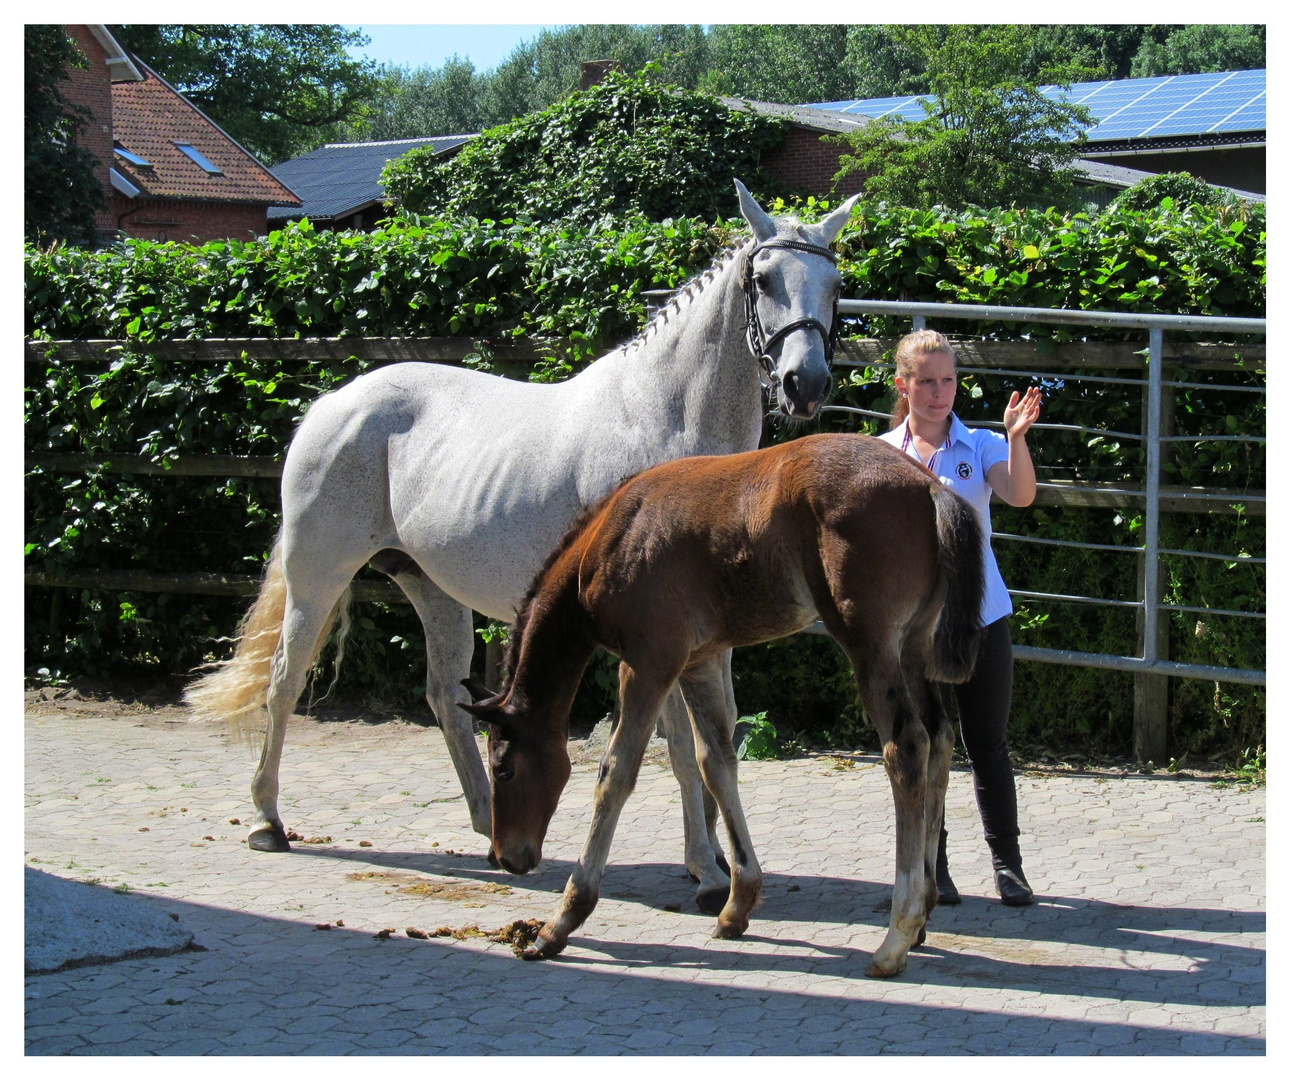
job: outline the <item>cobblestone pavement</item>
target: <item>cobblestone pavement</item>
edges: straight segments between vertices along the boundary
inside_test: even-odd
[[[620,822],[599,906],[558,960],[524,964],[507,947],[461,931],[547,916],[585,838],[596,765],[578,763],[549,833],[542,868],[522,879],[488,868],[485,840],[471,832],[440,732],[410,724],[292,720],[282,774],[284,823],[307,839],[286,855],[253,854],[244,843],[253,752],[225,729],[188,723],[173,709],[109,716],[87,711],[26,717],[26,862],[44,871],[130,891],[176,916],[202,949],[26,978],[26,1046],[28,1055],[87,1054],[1263,1054],[1265,1050],[1265,792],[1213,787],[1208,780],[1030,774],[1019,777],[1024,852],[1039,903],[1013,910],[996,902],[967,772],[954,773],[948,803],[952,873],[966,897],[961,906],[934,911],[926,941],[897,980],[870,980],[864,973],[887,923],[893,853],[890,787],[877,761],[819,757],[741,764],[742,798],[765,875],[764,900],[743,940],[715,941],[684,874],[678,792],[668,769],[648,761]],[[408,932],[459,929],[461,937],[410,938]]]

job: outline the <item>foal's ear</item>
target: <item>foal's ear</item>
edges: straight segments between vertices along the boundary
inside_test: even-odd
[[[762,243],[774,237],[777,233],[777,227],[773,219],[759,206],[743,184],[736,177],[734,181],[737,191],[741,213],[751,228],[758,242]]]
[[[471,678],[466,678],[461,681],[461,685],[467,689],[472,696],[474,704],[479,704],[493,697],[497,696],[496,692],[491,690],[483,684]]]

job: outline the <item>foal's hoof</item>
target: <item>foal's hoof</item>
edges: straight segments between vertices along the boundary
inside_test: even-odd
[[[708,915],[719,916],[729,898],[730,891],[729,887],[715,887],[708,889],[700,890],[696,896],[696,902],[701,912]]]
[[[557,942],[539,938],[536,943],[525,948],[520,955],[523,960],[530,961],[549,959],[558,955],[565,947],[566,942]]]
[[[282,853],[292,850],[286,834],[281,823],[272,823],[255,830],[250,833],[247,841],[250,848],[257,851]]]
[[[736,939],[741,937],[748,928],[749,922],[746,918],[727,922],[723,920],[719,921],[711,936],[715,939]]]

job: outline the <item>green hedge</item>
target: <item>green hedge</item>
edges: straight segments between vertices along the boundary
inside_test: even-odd
[[[532,379],[560,378],[642,325],[642,289],[676,286],[741,235],[741,222],[650,221],[640,216],[592,223],[410,219],[367,235],[292,228],[255,241],[188,246],[134,241],[95,253],[62,248],[26,251],[27,334],[39,338],[116,338],[125,348],[107,372],[53,363],[26,373],[26,445],[31,450],[143,453],[162,461],[194,452],[281,454],[306,403],[365,369],[359,361],[307,365],[245,360],[172,365],[149,354],[147,342],[164,338],[525,334],[550,340],[554,358],[536,366]],[[862,208],[841,241],[847,296],[1253,316],[1264,314],[1264,208],[1190,206],[1179,212],[1172,204],[1089,217],[1052,212]],[[31,568],[257,571],[278,525],[275,481],[51,474],[34,469],[26,484],[27,561]],[[27,670],[35,678],[184,672],[220,650],[244,603],[216,598],[28,589]],[[742,652],[735,666],[740,706],[811,742],[850,745],[868,739],[845,667],[831,642],[804,636]],[[1128,748],[1132,677],[1024,663],[1018,669],[1013,735],[1016,743],[1114,753]],[[418,625],[408,608],[363,607],[340,692],[405,704],[421,695],[423,649]],[[1174,679],[1172,751],[1225,753],[1256,745],[1263,730],[1264,691]],[[999,559],[1011,586],[1064,593],[1134,596],[1134,558],[1000,542]],[[1121,610],[1031,603],[1015,616],[1015,639],[1026,644],[1128,653],[1134,649],[1133,616]],[[1133,480],[1141,474],[1141,444],[1039,431],[1031,441],[1042,478]],[[1172,657],[1192,662],[1263,667],[1263,622],[1190,617],[1173,619]],[[1263,606],[1263,567],[1172,559],[1167,589],[1176,601],[1231,608]],[[1140,517],[1038,507],[996,511],[996,528],[1048,537],[1130,545],[1141,542]],[[1177,482],[1264,488],[1264,449],[1250,444],[1175,443],[1167,460]],[[1139,403],[1126,386],[1045,383],[1048,420],[1137,431]],[[1264,520],[1163,514],[1163,546],[1263,555]],[[1261,432],[1263,397],[1181,388],[1175,404],[1187,432]],[[959,408],[965,419],[998,419],[1014,379],[967,374]],[[835,400],[868,408],[888,408],[883,370],[843,373]],[[964,331],[1007,337],[1028,333],[1044,347],[1081,332],[1077,328],[963,327]],[[589,677],[578,707],[591,717],[606,707],[611,686],[605,661]],[[1183,381],[1229,384],[1260,382],[1242,371],[1198,373]],[[881,336],[904,330],[895,320],[856,320],[855,330]],[[813,202],[789,208],[816,218],[825,206]],[[861,428],[834,417],[823,428]]]

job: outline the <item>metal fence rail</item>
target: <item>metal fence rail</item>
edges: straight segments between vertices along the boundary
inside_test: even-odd
[[[844,315],[873,314],[909,318],[915,330],[925,327],[928,318],[1119,328],[1145,330],[1148,335],[1146,380],[1039,371],[1037,378],[1126,384],[1146,389],[1146,435],[1060,425],[1036,425],[1042,429],[1073,430],[1142,441],[1146,449],[1146,482],[1141,494],[1144,507],[1144,544],[1138,548],[1045,540],[1002,533],[991,534],[1002,540],[1048,542],[1101,550],[1127,551],[1143,556],[1142,599],[1134,601],[1017,591],[1013,595],[1057,601],[1141,608],[1143,613],[1142,656],[1122,656],[1014,646],[1015,658],[1124,671],[1144,675],[1173,676],[1265,685],[1265,671],[1177,663],[1159,654],[1157,626],[1161,612],[1193,612],[1265,619],[1265,613],[1194,607],[1162,603],[1159,585],[1162,556],[1169,554],[1263,564],[1265,560],[1217,553],[1163,549],[1160,545],[1160,517],[1163,499],[1184,495],[1163,489],[1161,481],[1161,446],[1165,442],[1266,441],[1262,435],[1170,435],[1164,433],[1161,390],[1166,387],[1264,392],[1264,388],[1170,381],[1163,378],[1164,331],[1177,330],[1265,336],[1266,319],[1181,316],[891,301],[841,300],[840,309]],[[1238,493],[1196,492],[1185,497],[1210,501],[1239,500]],[[887,414],[841,406],[825,408],[889,419]],[[870,362],[845,361],[842,366],[869,367],[889,366]],[[1001,373],[1021,374],[1016,368]],[[995,375],[996,369],[979,369]]]

